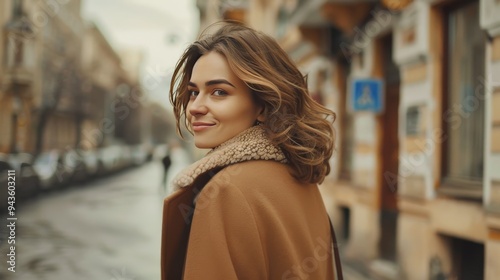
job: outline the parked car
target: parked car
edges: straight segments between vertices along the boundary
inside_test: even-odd
[[[133,165],[132,154],[132,150],[130,146],[126,145],[122,145],[118,146],[118,148],[120,151],[120,155],[119,159],[118,170],[120,170],[131,167]]]
[[[148,156],[148,152],[143,145],[139,144],[131,147],[132,149],[132,161],[135,166],[141,165],[147,161]]]
[[[29,154],[25,153],[19,153],[15,154],[9,154],[8,161],[12,167],[16,170],[17,183],[16,186],[16,200],[18,199],[22,200],[30,198],[38,194],[40,187],[40,181],[38,176],[34,169],[33,165],[33,156]]]
[[[20,153],[18,154],[12,154],[8,155],[4,154],[0,154],[0,183],[4,187],[0,194],[0,203],[1,211],[7,210],[8,203],[8,181],[16,183],[14,191],[16,204],[35,196],[39,193],[40,181],[32,165],[32,156],[24,153]],[[8,180],[8,170],[14,170],[15,181]]]
[[[98,151],[100,160],[101,160],[103,167],[102,174],[109,174],[118,171],[120,166],[120,159],[121,155],[120,154],[120,150],[119,146],[115,145],[111,146],[105,147],[99,149]]]
[[[154,148],[154,146],[150,143],[144,143],[142,144],[145,150],[146,150],[147,156],[147,160],[148,162],[153,160]]]
[[[99,167],[99,159],[98,152],[95,150],[81,150],[80,154],[81,154],[84,163],[86,168],[87,175],[87,179],[89,179],[97,175],[98,175]]]
[[[33,166],[40,179],[40,184],[41,190],[47,190],[57,188],[62,186],[68,183],[70,179],[70,175],[64,165],[63,156],[58,150],[53,150],[48,152],[44,152],[37,156],[34,162]]]
[[[6,156],[2,154],[1,156],[0,154],[0,183],[2,187],[2,191],[0,193],[0,213],[7,211],[8,201],[8,189],[7,191],[8,183],[8,170],[11,170],[12,168],[8,162]]]
[[[67,175],[68,173],[68,182],[80,182],[84,181],[87,177],[87,172],[86,167],[81,151],[79,150],[70,149],[65,152],[62,157],[63,161],[63,168]]]
[[[153,160],[162,160],[168,153],[168,144],[159,144],[157,145],[156,145],[153,151]]]

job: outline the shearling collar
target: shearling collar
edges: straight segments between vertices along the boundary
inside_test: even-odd
[[[221,168],[233,164],[245,161],[254,160],[273,160],[283,163],[287,162],[286,158],[282,151],[271,143],[262,127],[257,125],[244,131],[213,149],[203,158],[189,166],[177,175],[173,181],[173,187],[174,191],[192,184],[199,175],[216,168]]]

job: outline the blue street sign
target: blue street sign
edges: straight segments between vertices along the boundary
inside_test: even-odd
[[[381,113],[384,109],[383,96],[383,81],[378,79],[353,79],[351,86],[350,95],[350,103],[352,111],[356,112],[363,111],[368,111],[377,113]]]

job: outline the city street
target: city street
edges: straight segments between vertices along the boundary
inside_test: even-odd
[[[2,216],[2,243],[0,247],[0,260],[1,264],[0,279],[11,280],[66,280],[71,279],[133,280],[160,279],[159,261],[160,257],[161,216],[163,192],[160,188],[162,169],[161,163],[157,161],[112,176],[44,196],[37,200],[21,206],[17,212],[16,237],[16,273],[8,271],[6,265],[9,244],[5,240],[8,221]]]
[[[11,280],[151,280],[160,279],[160,247],[162,202],[165,191],[161,188],[162,168],[160,161],[154,161],[138,168],[128,170],[112,176],[69,188],[59,192],[42,196],[38,199],[21,206],[16,215],[18,219],[16,223],[16,262],[15,273],[8,271],[6,265],[10,246],[5,239],[8,233],[6,217],[2,217],[2,242],[0,246],[0,259],[1,265],[0,279]],[[362,275],[344,265],[344,272],[346,280],[363,280]]]
[[[361,1],[233,0],[215,1],[135,0],[0,0],[0,280],[160,280],[163,199],[174,190],[163,185],[209,149],[219,146],[250,123],[245,114],[262,107],[258,116],[249,115],[270,133],[271,142],[282,149],[292,168],[301,166],[300,162],[323,164],[323,169],[303,168],[304,181],[322,182],[322,196],[337,234],[344,276],[346,280],[500,279],[500,63],[500,0],[424,1],[400,0]],[[221,80],[232,83],[237,80],[234,92],[225,92],[225,88],[203,87]],[[194,100],[198,93],[218,101],[195,105],[184,106],[187,99]],[[201,131],[213,126],[213,134],[189,135],[188,130]],[[203,66],[207,56],[224,67]],[[249,94],[251,102],[232,101]],[[217,40],[216,33],[232,40]],[[275,269],[275,259],[269,259],[269,266]],[[186,87],[187,79],[198,87]],[[176,136],[181,131],[187,142]],[[284,242],[305,243],[304,239]],[[216,49],[223,57],[211,55]]]

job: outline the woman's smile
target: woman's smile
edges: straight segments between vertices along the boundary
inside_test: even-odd
[[[200,132],[210,128],[216,125],[212,123],[200,122],[193,122],[192,124],[192,128],[194,132]]]

